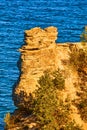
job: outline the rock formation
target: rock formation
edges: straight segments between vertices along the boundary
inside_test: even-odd
[[[34,91],[36,87],[37,81],[41,75],[42,75],[44,71],[48,69],[53,70],[57,69],[58,68],[57,61],[57,52],[55,40],[57,39],[57,29],[54,27],[49,27],[45,29],[44,30],[39,28],[35,28],[30,30],[25,31],[25,42],[26,44],[20,49],[19,50],[21,53],[21,61],[22,59],[21,66],[21,75],[20,80],[17,86],[16,87],[14,94],[14,101],[17,106],[21,106],[22,102],[21,97],[22,99],[21,93],[26,93],[28,95]],[[20,94],[20,98],[19,96]]]
[[[70,58],[70,54],[72,53],[74,47],[74,49],[82,48],[81,44],[72,43],[68,43],[58,44],[55,42],[57,39],[58,32],[56,27],[50,27],[43,29],[37,27],[30,30],[26,30],[25,33],[25,45],[22,46],[19,50],[21,53],[21,73],[18,84],[16,85],[14,90],[13,92],[13,96],[14,104],[19,108],[26,108],[25,103],[26,102],[27,104],[27,98],[26,100],[25,95],[29,96],[36,89],[37,89],[36,85],[38,84],[38,80],[43,74],[44,71],[48,70],[53,71],[58,69],[59,68],[62,72],[65,77],[65,90],[62,92],[64,93],[63,95],[64,101],[68,95],[71,101],[79,98],[78,97],[77,94],[76,96],[77,90],[75,86],[76,85],[77,87],[81,80],[78,74],[78,73],[75,69],[70,66],[69,62]],[[83,121],[78,114],[77,109],[75,106],[72,106],[73,111],[72,114],[73,120],[74,118],[77,122],[79,124],[84,126],[84,130],[86,130],[87,126],[87,124],[83,122]]]

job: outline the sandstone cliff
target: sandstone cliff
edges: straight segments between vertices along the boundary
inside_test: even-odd
[[[43,73],[45,70],[55,71],[54,70],[60,69],[65,78],[65,91],[64,89],[62,93],[63,93],[62,98],[65,100],[68,95],[69,98],[71,103],[74,100],[78,100],[79,98],[77,94],[78,90],[80,89],[79,85],[81,82],[81,78],[78,73],[78,72],[75,68],[70,65],[70,55],[73,51],[73,49],[76,49],[78,51],[79,49],[83,49],[83,45],[82,47],[81,43],[64,43],[58,44],[56,43],[58,32],[57,33],[57,28],[53,27],[50,27],[43,29],[37,27],[30,30],[26,30],[25,33],[25,45],[22,46],[19,50],[21,53],[21,73],[18,84],[16,85],[14,90],[13,91],[13,96],[14,104],[19,108],[25,109],[26,107],[25,102],[27,105],[27,100],[25,96],[26,95],[29,97],[30,94],[32,94],[36,88],[37,82],[39,78]],[[83,125],[84,130],[86,130],[87,129],[87,125],[86,122],[83,121],[78,111],[77,107],[72,104],[71,109],[72,107],[72,114],[71,112],[72,117],[77,123],[78,124]]]
[[[69,44],[63,44],[65,45],[59,44],[57,45],[55,42],[55,41],[57,38],[57,29],[54,27],[49,27],[45,29],[44,30],[39,28],[35,28],[30,30],[25,31],[25,42],[26,44],[20,49],[19,50],[21,53],[21,73],[20,80],[18,84],[15,89],[14,94],[14,101],[17,106],[21,105],[21,98],[19,101],[19,97],[20,95],[22,99],[21,92],[25,92],[28,95],[34,91],[36,87],[37,81],[41,75],[42,75],[45,70],[52,70],[50,71],[57,70],[59,68],[63,70],[65,70],[65,67],[68,62],[69,58],[69,54],[70,50],[69,48]],[[67,62],[65,64],[65,66],[63,62]]]

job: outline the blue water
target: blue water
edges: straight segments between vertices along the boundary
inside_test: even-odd
[[[24,42],[23,43],[24,37],[24,30],[34,27],[38,26],[43,28],[53,25],[51,26],[56,26],[58,29],[59,35],[58,33],[58,38],[57,42],[69,42],[80,41],[80,37],[79,36],[83,30],[83,28],[87,23],[87,0],[0,0],[0,130],[3,130],[4,128],[3,118],[6,113],[9,112],[13,112],[15,108],[15,107],[12,100],[12,88],[14,84],[17,80],[19,75],[19,71],[17,67],[17,62],[19,58],[20,54],[18,50]]]

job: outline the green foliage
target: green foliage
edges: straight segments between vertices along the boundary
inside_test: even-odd
[[[87,27],[86,25],[83,32],[80,36],[80,40],[81,38],[82,45],[86,45],[85,44],[87,41]]]
[[[4,122],[5,122],[7,128],[9,128],[11,124],[11,117],[10,113],[7,113],[4,118]]]
[[[63,130],[84,130],[81,128],[82,127],[78,125],[74,122],[76,121],[71,121],[73,122],[69,122],[65,127]]]
[[[15,121],[13,117],[10,113],[7,113],[4,118],[5,125],[4,129],[5,127],[5,130],[7,130],[14,127]]]
[[[80,113],[83,120],[86,121],[87,121],[87,48],[85,45],[82,49],[74,48],[73,49],[73,50],[70,55],[70,63],[78,72],[79,77],[81,81],[80,82],[79,86],[80,92],[78,92],[79,99],[80,99],[76,104],[78,108],[79,112]]]
[[[66,102],[65,100],[64,102],[61,97],[61,92],[64,88],[65,81],[63,76],[62,75],[62,74],[59,69],[58,71],[57,71],[53,73],[45,72],[43,76],[39,79],[38,84],[40,85],[36,86],[39,88],[33,93],[35,94],[35,98],[32,98],[32,97],[30,94],[29,97],[26,94],[22,93],[24,96],[25,94],[26,102],[25,102],[27,106],[26,112],[23,110],[23,113],[20,113],[22,112],[21,108],[20,110],[21,112],[15,117],[14,116],[13,122],[17,124],[20,124],[18,123],[22,121],[20,119],[23,115],[27,114],[31,113],[34,119],[36,124],[37,124],[36,129],[41,130],[82,130],[76,123],[71,121],[70,112],[70,103],[67,98]],[[15,125],[12,125],[12,116],[10,116],[10,113],[8,113],[5,118],[4,120],[6,124],[6,129],[11,128]],[[29,129],[28,125],[26,124],[22,126],[21,125],[21,129]],[[28,97],[29,99],[31,97],[32,102],[28,101]],[[27,110],[32,111],[30,112],[28,112],[29,111]]]
[[[55,118],[54,119],[54,114],[57,109],[58,105],[57,104],[57,97],[56,88],[55,90],[54,85],[50,76],[48,73],[45,73],[44,76],[42,76],[38,82],[39,82],[38,90],[36,90],[35,95],[35,104],[34,113],[37,117],[38,122],[43,126],[44,126],[43,129],[45,126],[46,125],[51,123],[49,122],[54,122]]]
[[[63,89],[64,89],[64,80],[61,73],[60,74],[59,70],[51,75],[50,74],[46,72],[40,79],[38,82],[39,83],[38,88],[35,92],[35,98],[34,103],[33,114],[36,116],[37,122],[39,125],[39,130],[74,130],[71,128],[75,128],[75,127],[69,124],[70,120],[70,104],[67,102],[63,102],[63,100],[59,98],[60,96],[58,92],[58,88],[59,90],[59,91]],[[77,130],[82,130],[80,129],[74,129]],[[65,129],[65,128],[69,128],[70,129]],[[61,86],[61,87],[59,86],[60,84]]]
[[[54,86],[58,89],[61,90],[65,88],[65,82],[64,77],[63,77],[61,72],[60,71],[59,69],[57,72],[56,70],[53,74],[54,77],[53,82]]]
[[[75,48],[74,48],[70,55],[70,64],[74,66],[72,67],[74,67],[78,70],[79,69],[83,70],[82,69],[87,66],[87,50],[85,49],[78,49],[78,50]]]
[[[87,91],[86,91],[81,94],[83,95],[80,95],[80,100],[77,104],[77,106],[81,115],[82,119],[86,122],[87,122]]]

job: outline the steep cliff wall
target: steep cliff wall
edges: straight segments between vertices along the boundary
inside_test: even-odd
[[[22,96],[23,92],[27,94],[28,95],[34,91],[36,87],[37,81],[39,78],[43,73],[43,71],[47,70],[48,69],[53,70],[57,69],[56,56],[57,51],[56,46],[55,40],[57,39],[57,29],[54,27],[49,27],[45,29],[44,30],[39,28],[35,28],[30,30],[25,31],[25,42],[26,44],[20,49],[21,55],[21,75],[20,80],[17,86],[16,87],[14,94],[14,101],[17,106],[21,106],[22,102]]]
[[[67,96],[69,97],[70,101],[77,100],[78,98],[77,94],[76,94],[78,91],[79,90],[75,87],[80,85],[81,79],[76,69],[70,65],[70,55],[73,51],[73,48],[78,50],[79,49],[83,49],[83,46],[79,43],[68,43],[58,44],[55,42],[57,38],[58,32],[57,33],[57,28],[53,27],[49,27],[44,29],[38,28],[37,27],[30,30],[26,30],[25,33],[25,45],[21,46],[23,47],[18,50],[21,52],[21,73],[20,77],[19,82],[15,87],[15,88],[13,92],[13,96],[14,104],[19,108],[26,108],[25,102],[26,104],[27,102],[26,96],[30,97],[29,96],[36,88],[37,83],[38,85],[38,80],[40,76],[44,74],[42,73],[47,70],[53,71],[58,69],[59,68],[65,78],[65,90],[63,90],[63,99],[65,100]],[[86,130],[87,126],[87,125],[81,118],[76,107],[72,105],[72,118],[76,120],[77,124],[83,125],[84,126],[84,130]]]
[[[55,40],[57,39],[57,29],[54,27],[49,27],[45,29],[44,30],[39,28],[35,28],[30,30],[25,31],[25,42],[26,44],[20,49],[19,50],[21,53],[21,74],[19,82],[16,87],[14,91],[14,95],[13,95],[16,106],[21,106],[23,101],[22,98],[22,94],[24,99],[24,97],[23,93],[25,93],[28,95],[33,92],[36,88],[37,81],[41,75],[42,75],[45,70],[49,70],[53,71],[58,69],[59,68],[66,73],[63,75],[66,75],[67,72],[68,74],[68,78],[66,78],[66,83],[66,84],[71,81],[68,79],[72,77],[70,76],[69,76],[68,67],[69,62],[70,46],[72,45],[68,44],[56,44]],[[73,46],[77,46],[75,45],[73,44]],[[77,74],[76,77],[74,78],[77,78]],[[68,80],[70,81],[67,82],[67,80]],[[73,77],[75,76],[74,74]]]

